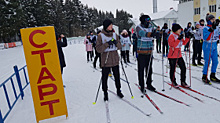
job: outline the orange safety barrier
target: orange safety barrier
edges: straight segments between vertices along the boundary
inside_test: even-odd
[[[11,48],[16,47],[16,46],[15,42],[11,42],[13,43],[8,43],[8,48]]]

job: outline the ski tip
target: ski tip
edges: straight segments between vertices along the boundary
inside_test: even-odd
[[[159,112],[162,114],[163,114],[163,112]]]
[[[134,96],[132,96],[131,99],[134,99]]]
[[[95,103],[97,102],[93,102],[93,105],[97,104]]]

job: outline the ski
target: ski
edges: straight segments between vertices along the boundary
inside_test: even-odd
[[[107,123],[111,123],[110,116],[109,108],[108,101],[105,101],[106,114],[107,119]]]
[[[156,93],[162,96],[168,98],[166,99],[170,99],[181,104],[185,105],[186,106],[190,106],[190,105],[176,99],[162,93],[157,91],[153,91]]]
[[[135,105],[131,103],[127,100],[123,98],[119,98],[126,103],[131,106],[135,109],[137,110],[146,116],[150,116],[152,114],[148,114],[143,111]],[[108,90],[109,92],[116,96],[117,96],[117,94],[110,90]]]
[[[183,93],[197,100],[198,101],[203,103],[204,102],[200,99],[196,97],[191,95],[182,89],[178,87],[178,88],[175,89],[177,89]],[[172,84],[168,82],[165,81],[167,84],[175,88]]]
[[[210,96],[206,95],[195,90],[191,88],[188,88],[181,86],[180,87],[191,91],[198,94],[203,96],[217,101],[220,102],[220,100]]]
[[[146,97],[152,104],[162,115],[163,113],[153,100],[149,97],[147,93],[144,93],[144,94]],[[139,85],[135,83],[135,84],[140,90],[140,86]]]

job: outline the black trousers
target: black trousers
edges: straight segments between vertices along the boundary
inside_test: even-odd
[[[104,92],[108,90],[107,79],[108,81],[108,76],[110,72],[110,69],[112,69],[114,78],[115,78],[115,85],[117,90],[120,90],[121,87],[120,78],[119,65],[112,67],[103,67],[102,70],[102,88]]]
[[[156,40],[156,46],[157,52],[161,52],[161,38],[157,39]]]
[[[99,53],[95,50],[95,55],[96,55],[94,59],[94,63],[93,63],[96,68],[96,64],[98,57],[99,59],[99,65],[101,68],[101,54]]]
[[[92,51],[87,51],[87,61],[89,61],[89,56],[92,62]]]
[[[170,78],[171,82],[176,82],[175,74],[174,71],[175,73],[176,63],[177,63],[181,70],[181,82],[185,82],[186,78],[186,68],[185,63],[182,57],[180,58],[177,59],[178,58],[173,59],[175,58],[169,58],[168,61],[169,59],[170,69]]]
[[[200,40],[194,40],[193,43],[193,63],[195,63],[196,56],[198,58],[198,62],[201,62],[201,55],[202,51],[201,48],[202,50]]]
[[[141,87],[141,89],[144,89],[145,85],[144,87],[144,74],[146,71],[146,73],[148,77],[146,82],[147,86],[151,85],[152,81],[152,63],[153,59],[152,58],[151,63],[150,61],[151,57],[150,53],[149,55],[138,54],[138,59],[137,57],[138,63],[138,76],[139,84]],[[148,65],[150,67],[149,70],[149,73],[147,73],[148,69]],[[144,71],[145,69],[145,72]],[[150,64],[150,66],[149,65]]]
[[[129,57],[129,50],[125,50],[127,51],[121,51],[121,55],[125,63],[130,62]]]
[[[168,42],[165,38],[163,41],[163,54],[167,54],[168,52]],[[166,48],[166,49],[165,50],[165,48]],[[166,52],[165,53],[165,51],[166,51]]]

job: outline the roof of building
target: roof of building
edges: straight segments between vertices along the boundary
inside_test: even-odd
[[[176,12],[174,9],[169,9],[171,10],[163,11],[159,12],[150,14],[149,15],[151,18],[151,20],[156,20],[162,18],[170,18],[172,17],[168,16],[171,12],[175,12],[176,14],[176,15],[173,15],[173,18],[177,18],[177,10]]]

